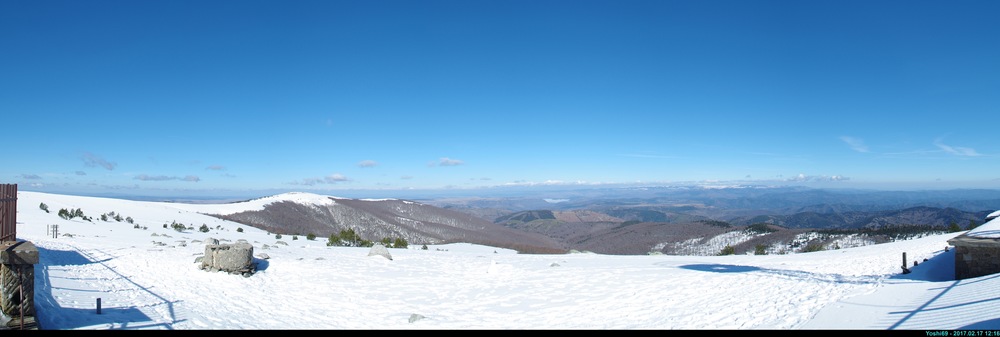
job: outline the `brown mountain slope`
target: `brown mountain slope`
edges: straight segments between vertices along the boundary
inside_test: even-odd
[[[335,202],[330,205],[306,204],[289,201],[279,201],[264,206],[262,210],[251,210],[215,216],[280,234],[314,235],[321,239],[351,228],[364,240],[379,241],[386,237],[390,239],[403,238],[410,244],[436,244],[454,242],[466,242],[513,249],[528,253],[559,253],[567,251],[563,245],[542,235],[509,228],[463,213],[411,201],[391,199],[367,200],[331,198]]]

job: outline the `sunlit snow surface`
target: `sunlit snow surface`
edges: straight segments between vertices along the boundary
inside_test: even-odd
[[[426,251],[413,242],[408,249],[389,248],[393,260],[368,255],[369,248],[327,247],[325,241],[281,236],[203,214],[258,209],[268,202],[287,200],[308,204],[334,203],[327,197],[308,194],[285,194],[243,203],[216,205],[192,205],[18,192],[18,239],[33,242],[40,250],[40,263],[35,266],[35,297],[38,320],[43,329],[491,329],[1000,329],[1000,278],[994,275],[954,281],[954,249],[945,250],[948,240],[961,232],[884,244],[809,253],[777,255],[685,256],[653,255],[627,256],[580,253],[560,255],[528,255],[505,249],[468,244],[428,245]],[[229,243],[243,238],[253,244],[259,271],[249,277],[200,270],[194,260],[205,252],[203,240],[212,237]],[[60,219],[56,214],[60,208],[80,209],[94,221]],[[211,231],[185,230],[181,232],[162,226],[175,221],[197,229],[204,223]],[[106,211],[133,218],[134,223],[98,220]],[[919,263],[910,274],[901,275],[902,254]],[[976,229],[980,232],[996,231],[995,220]],[[101,315],[95,312],[98,297],[103,305]],[[52,225],[57,225],[58,236],[53,238]],[[51,212],[39,209],[44,202]]]

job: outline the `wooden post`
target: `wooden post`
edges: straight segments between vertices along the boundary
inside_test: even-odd
[[[101,314],[101,298],[97,298],[96,301],[96,312],[97,314]]]
[[[907,265],[906,253],[904,251],[902,254],[902,267],[905,269]]]

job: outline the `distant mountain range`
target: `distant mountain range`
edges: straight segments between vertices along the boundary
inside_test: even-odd
[[[725,222],[681,213],[630,209],[612,209],[606,214],[594,211],[560,211],[540,210],[516,212],[496,219],[497,223],[523,231],[537,233],[559,240],[573,249],[610,254],[643,254],[652,252],[701,255],[718,253],[727,244],[740,253],[754,250],[756,244],[762,244],[777,251],[793,252],[811,242],[826,246],[850,246],[881,243],[892,239],[887,233],[899,232],[912,234],[913,228],[925,233],[945,231],[953,223],[963,230],[982,223],[991,211],[973,212],[960,211],[953,208],[937,208],[921,206],[900,210],[886,211],[834,213],[805,212],[786,215],[763,215],[748,217],[736,217]],[[881,234],[869,236],[862,242],[840,244],[834,241],[862,232]],[[765,224],[771,231],[745,234],[746,229]],[[827,233],[840,232],[819,237],[817,233]],[[578,217],[581,212],[587,217]]]
[[[928,230],[943,229],[955,223],[963,229],[983,222],[986,215],[1000,208],[1000,191],[984,190],[925,191],[908,192],[819,190],[798,188],[746,187],[723,188],[652,187],[585,191],[578,190],[536,197],[476,198],[456,198],[424,200],[328,198],[334,202],[317,204],[288,201],[270,202],[261,208],[216,215],[221,218],[284,234],[314,234],[322,238],[345,229],[353,229],[364,238],[375,241],[385,238],[403,238],[412,243],[468,242],[514,249],[528,253],[547,253],[581,250],[610,254],[714,254],[727,245],[734,247],[737,253],[752,251],[762,245],[772,252],[794,252],[805,248],[810,242],[827,248],[876,243],[893,239],[885,234],[844,242],[848,234],[828,234],[833,230],[878,230],[888,228],[913,227]],[[772,230],[764,232],[748,232],[747,228],[765,223]]]
[[[352,199],[328,197],[322,202],[316,202],[318,196],[312,194],[304,203],[292,193],[268,198],[274,200],[259,207],[242,210],[207,214],[280,234],[314,235],[320,239],[350,229],[364,239],[372,241],[401,238],[412,244],[439,244],[457,242],[473,243],[540,253],[552,253],[566,251],[563,245],[543,235],[508,228],[468,214],[411,201],[395,199]],[[243,203],[253,203],[252,199]]]

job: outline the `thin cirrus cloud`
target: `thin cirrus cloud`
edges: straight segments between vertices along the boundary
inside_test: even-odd
[[[22,174],[20,177],[24,179],[29,179],[33,180],[42,179],[42,177],[38,175],[34,174]]]
[[[221,165],[212,165],[205,168],[208,170],[218,171],[222,171],[226,170],[226,167]]]
[[[934,145],[947,153],[955,155],[960,156],[972,157],[981,156],[977,151],[971,148],[962,147],[954,146],[950,146],[942,143],[940,139],[934,141]]]
[[[85,165],[89,167],[95,167],[99,166],[104,168],[108,170],[113,170],[117,165],[116,163],[108,161],[101,157],[89,152],[85,152],[81,157]]]
[[[363,160],[357,164],[358,167],[365,168],[369,168],[377,166],[378,164],[376,161],[372,160]]]
[[[142,174],[134,177],[133,179],[137,180],[146,181],[171,181],[175,180],[191,182],[199,182],[200,178],[196,176],[192,175],[181,177],[174,176],[156,175],[148,175]]]
[[[865,153],[869,152],[869,149],[866,144],[864,144],[863,140],[856,138],[847,136],[843,136],[839,138],[846,143],[847,143],[849,147],[855,151]]]

